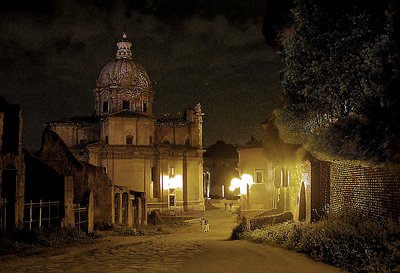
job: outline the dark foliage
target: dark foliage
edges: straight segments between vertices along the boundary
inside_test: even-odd
[[[286,212],[280,214],[268,216],[252,218],[250,221],[250,230],[253,230],[263,228],[267,226],[273,225],[281,223],[293,221],[293,213],[291,212]]]
[[[396,24],[398,16],[391,1],[327,1],[297,0],[292,11],[293,23],[281,36],[283,48],[282,55],[284,63],[284,70],[282,74],[282,82],[284,89],[285,104],[278,112],[278,123],[281,135],[285,141],[302,144],[314,151],[327,154],[334,158],[359,159],[374,161],[397,161],[400,139],[400,127],[395,121],[400,117],[397,110],[399,106],[399,58],[396,34],[399,30]]]
[[[245,237],[246,232],[250,229],[249,228],[247,224],[247,219],[244,217],[243,217],[238,225],[233,228],[230,239],[233,240],[237,240],[244,239]]]
[[[367,219],[357,219],[350,215],[334,218],[328,218],[316,223],[297,223],[276,225],[237,235],[258,243],[263,243],[275,245],[305,253],[315,260],[322,261],[329,264],[340,267],[350,272],[400,272],[400,237],[398,224],[390,221],[386,222],[374,222]]]
[[[208,147],[206,152],[204,154],[204,158],[217,159],[229,159],[238,160],[238,153],[236,149],[232,144],[228,144],[223,141],[219,140],[216,143]]]

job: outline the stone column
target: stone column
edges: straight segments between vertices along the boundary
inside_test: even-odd
[[[143,212],[142,221],[142,225],[145,226],[147,225],[147,201],[145,193],[144,193],[140,196],[142,196]]]
[[[94,230],[94,196],[93,191],[90,191],[89,193],[88,210],[88,220],[87,218],[88,224],[88,233],[92,233]]]
[[[131,227],[134,225],[134,197],[130,195],[129,194],[128,207],[128,226]]]
[[[188,212],[188,173],[187,168],[188,170],[188,165],[187,152],[184,152],[183,155],[183,164],[182,168],[183,172],[182,176],[183,182],[183,207],[185,212]]]
[[[64,179],[64,209],[65,213],[64,220],[64,227],[67,228],[73,228],[75,227],[74,206],[73,202],[74,194],[74,184],[73,177],[71,176],[65,176]]]
[[[25,196],[25,176],[24,172],[25,166],[23,166],[20,168],[20,173],[17,173],[16,182],[16,187],[15,214],[15,227],[18,229],[22,229],[23,227],[24,212]]]
[[[142,222],[142,199],[139,197],[137,197],[137,211],[138,211],[137,215],[138,217],[137,222],[140,226]]]

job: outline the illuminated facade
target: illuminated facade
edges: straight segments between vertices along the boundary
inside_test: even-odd
[[[265,148],[260,146],[258,147],[251,146],[247,147],[243,147],[239,149],[239,163],[238,168],[240,178],[244,175],[248,175],[252,178],[247,181],[241,181],[246,183],[240,186],[241,199],[244,200],[242,205],[247,209],[254,209],[267,210],[277,208],[277,200],[278,194],[277,190],[274,186],[274,180],[272,162],[265,157]]]
[[[117,208],[129,208],[132,200],[144,205],[142,210],[132,212],[136,218],[145,223],[148,211],[158,209],[162,212],[185,213],[204,210],[203,187],[202,175],[203,171],[202,124],[203,113],[200,104],[186,110],[184,115],[179,117],[167,117],[156,119],[153,115],[153,88],[148,75],[144,68],[133,60],[131,48],[132,44],[124,34],[122,39],[117,43],[117,51],[115,59],[104,67],[101,72],[94,90],[94,116],[88,117],[73,118],[48,123],[49,127],[60,136],[72,152],[78,159],[104,168],[111,182],[115,185],[113,219],[119,223],[122,213]]]
[[[232,180],[232,188],[241,198],[241,205],[243,210],[257,210],[268,215],[276,214],[286,212],[292,212],[294,221],[310,221],[312,217],[311,188],[311,165],[310,160],[302,148],[297,147],[293,147],[287,144],[276,142],[273,148],[267,145],[256,142],[245,146],[239,149],[239,162],[238,167],[240,179]],[[274,125],[271,123],[264,123],[263,128],[266,134],[265,138],[271,138],[274,136],[268,133],[268,127]],[[284,160],[274,154],[274,150],[279,151]],[[304,153],[304,157],[299,155]]]

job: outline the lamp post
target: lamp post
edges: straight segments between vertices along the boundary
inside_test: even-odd
[[[243,174],[241,178],[242,182],[245,186],[246,192],[246,209],[250,209],[250,187],[253,183],[253,177],[251,175],[247,174]]]

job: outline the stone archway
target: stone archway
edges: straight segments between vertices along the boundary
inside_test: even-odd
[[[17,174],[17,169],[12,165],[7,165],[5,169],[2,170],[1,177],[1,197],[3,206],[2,206],[0,215],[2,227],[0,228],[7,231],[11,231],[15,228],[16,200]]]

